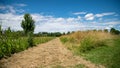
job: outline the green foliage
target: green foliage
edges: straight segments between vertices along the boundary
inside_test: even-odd
[[[32,47],[34,45],[33,40],[33,34],[35,26],[34,21],[31,16],[30,14],[25,14],[24,16],[24,20],[22,20],[21,26],[24,30],[25,34],[27,34],[28,38],[28,45]]]
[[[33,37],[33,33],[31,32],[30,31],[28,35],[28,39],[27,42],[28,40],[28,44],[30,47],[34,46]]]
[[[104,32],[108,32],[108,29],[104,29]]]
[[[32,47],[30,46],[28,46],[27,40],[28,42],[27,37],[20,37],[16,39],[11,37],[10,39],[10,37],[0,36],[0,59],[7,56],[12,56],[10,55],[24,50],[28,48],[28,47]],[[36,38],[32,41],[34,41],[36,45],[42,43],[48,42],[48,41],[53,39],[53,37],[34,37]],[[14,36],[13,35],[13,37],[14,37]]]
[[[94,48],[93,42],[94,43],[93,39],[89,37],[86,38],[82,40],[79,48],[80,50],[80,52],[85,52],[90,50]]]
[[[27,37],[20,37],[22,36],[18,34],[23,34],[21,32],[17,32],[11,31],[11,30],[9,27],[8,29],[4,31],[4,34],[0,34],[0,59],[4,57],[10,56],[15,53],[22,51],[28,48],[28,47],[32,47],[34,45],[30,45],[34,43],[30,41],[32,40],[33,41],[35,41],[35,43],[36,44],[43,43],[48,41],[52,39],[54,38],[46,38],[48,37],[44,38],[40,37],[36,38],[33,40],[33,38],[29,36],[32,36],[34,34],[31,33],[27,35],[29,35],[28,39]],[[43,40],[45,40],[41,42],[37,40],[39,40],[39,39]],[[38,41],[37,43],[36,41]],[[31,46],[28,46],[29,45]]]
[[[0,36],[2,33],[2,29],[0,24]]]
[[[67,33],[68,34],[70,34],[69,30]]]
[[[35,26],[34,21],[31,16],[31,15],[27,13],[27,14],[24,15],[24,20],[22,20],[21,27],[25,30],[23,31],[27,34],[30,32],[34,32],[34,30]]]
[[[40,32],[36,34],[33,36],[40,37],[47,37],[45,36],[54,37],[58,37],[62,35],[60,32],[50,32],[52,33],[46,32]]]
[[[70,43],[68,47],[69,49],[74,49],[74,48],[77,49],[78,51],[80,51],[80,52],[86,52],[91,50],[97,48],[97,47],[106,46],[106,42],[104,40],[98,40],[99,39],[93,38],[93,37],[87,36],[81,40],[80,42],[77,42],[77,40],[75,38],[72,38],[72,37],[60,37],[61,42],[62,41],[62,43],[67,43],[67,42]],[[76,47],[75,44],[79,44],[79,46]],[[71,44],[71,46],[70,45]],[[74,44],[72,45],[72,44]],[[75,47],[73,48],[73,47]],[[72,48],[71,48],[72,47]]]
[[[110,33],[112,34],[116,34],[116,35],[120,34],[120,31],[115,29],[116,28],[111,28]]]
[[[66,43],[69,39],[66,37],[62,37],[59,39],[63,42],[61,43]]]
[[[23,39],[19,38],[17,39],[13,37],[10,37],[2,35],[0,37],[0,42],[1,40],[0,45],[0,58],[8,56],[12,56],[10,55],[13,54],[17,52],[19,52],[25,49],[26,49],[26,46],[28,45],[25,44],[26,42],[25,38],[24,41],[20,41]],[[23,48],[21,47],[24,46]],[[25,45],[22,45],[23,44]]]
[[[81,36],[78,44],[76,40],[76,43],[79,45],[77,45],[73,42],[69,40],[72,40],[68,37],[73,37],[77,35],[77,34],[70,36],[72,35],[64,36],[60,37],[62,38],[66,37],[67,38],[67,42],[65,42],[65,46],[70,49],[73,53],[73,54],[82,56],[86,59],[92,61],[94,63],[99,64],[97,65],[101,64],[105,66],[107,68],[119,68],[120,62],[120,36],[118,35],[110,35],[109,37],[109,33],[101,34],[103,33],[94,34],[95,32],[94,33],[86,35],[84,36],[86,37],[81,38]],[[72,39],[74,40],[78,37],[74,38]],[[61,40],[62,42],[62,39]]]
[[[86,66],[82,64],[77,64],[79,65],[75,65],[74,67],[71,68],[88,68]]]
[[[50,40],[54,39],[54,37],[35,37],[34,39],[35,45],[47,42]]]

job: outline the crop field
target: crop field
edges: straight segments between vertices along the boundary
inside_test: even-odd
[[[28,46],[27,39],[27,37],[18,37],[20,38],[10,37],[0,36],[0,58],[1,58],[5,57],[10,56],[15,53],[22,51],[29,48],[31,46]],[[47,42],[50,40],[51,40],[55,37],[35,37],[33,40],[34,44],[36,45]]]

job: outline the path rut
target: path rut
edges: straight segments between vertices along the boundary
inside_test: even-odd
[[[55,38],[57,39],[54,39],[46,43],[41,44],[34,47],[30,48],[27,50],[17,53],[13,55],[7,59],[4,59],[0,60],[0,64],[2,68],[42,68],[40,67],[45,68],[51,68],[56,65],[58,65],[62,66],[66,68],[69,68],[70,66],[74,66],[78,64],[82,64],[89,68],[104,68],[104,67],[100,65],[101,66],[97,66],[89,61],[87,61],[81,57],[77,56],[74,56],[71,51],[70,51],[62,45],[62,44],[59,39],[60,38]]]

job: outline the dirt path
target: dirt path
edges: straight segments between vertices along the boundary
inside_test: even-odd
[[[46,43],[38,45],[38,46],[31,48],[29,48],[29,49],[22,52],[20,52],[16,54],[15,54],[11,57],[7,59],[4,59],[0,60],[1,67],[4,68],[52,68],[57,65],[58,65],[62,66],[66,68],[70,68],[70,66],[74,66],[78,64],[84,64],[86,67],[91,68],[103,68],[102,66],[96,67],[98,66],[94,66],[96,65],[92,63],[83,59],[82,58],[77,56],[73,56],[73,54],[63,46],[59,39],[60,38],[55,38],[57,39],[54,39]]]

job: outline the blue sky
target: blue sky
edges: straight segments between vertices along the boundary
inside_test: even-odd
[[[7,27],[11,27],[13,31],[14,30],[22,30],[22,28],[20,26],[21,21],[23,18],[24,13],[30,13],[33,18],[36,22],[35,25],[36,23],[35,33],[43,31],[54,32],[58,31],[61,32],[73,31],[80,30],[85,30],[98,29],[96,30],[103,29],[109,29],[113,27],[120,30],[120,10],[119,3],[120,5],[120,0],[0,0],[0,19],[2,26],[3,29],[6,29]]]

